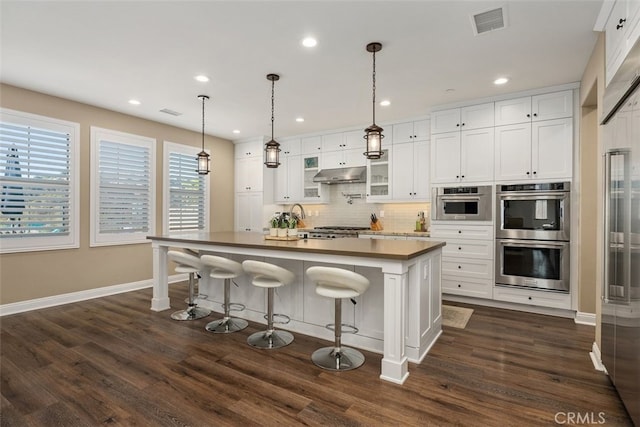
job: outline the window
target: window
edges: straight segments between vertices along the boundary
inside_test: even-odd
[[[146,236],[155,232],[155,139],[104,129],[91,127],[91,173],[92,179],[91,190],[91,246],[123,244],[148,243]]]
[[[79,247],[79,164],[79,124],[6,109],[0,109],[0,252],[4,253],[75,248]]]
[[[164,215],[163,233],[177,231],[200,230],[207,231],[209,227],[209,175],[198,175],[197,170],[197,153],[202,150],[195,147],[165,141],[163,151],[165,176],[164,181],[163,209]]]

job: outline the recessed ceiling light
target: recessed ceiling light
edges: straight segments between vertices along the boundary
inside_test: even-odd
[[[198,75],[194,77],[194,79],[200,82],[208,82],[210,80],[209,77],[208,77],[204,75]]]
[[[494,84],[497,85],[502,85],[508,82],[509,80],[509,79],[505,77],[502,77],[495,80],[494,79]]]
[[[294,120],[296,120],[296,122],[304,122],[305,119],[302,117],[298,117]]]
[[[390,105],[390,101],[388,100],[384,100],[380,102],[380,105],[383,106],[388,106]]]
[[[234,134],[239,134],[240,132],[240,130],[236,129],[232,131]]]
[[[307,37],[302,40],[302,45],[306,47],[314,47],[317,45],[317,41],[315,38],[311,37]]]
[[[132,105],[139,105],[142,103],[138,100],[134,99],[130,99],[128,102]]]

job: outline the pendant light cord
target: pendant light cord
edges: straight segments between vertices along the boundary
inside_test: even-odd
[[[274,90],[275,80],[272,80],[272,85],[271,104],[271,139],[273,142],[274,138]]]
[[[204,143],[205,123],[205,98],[203,95],[202,100],[202,151],[204,151]]]
[[[372,108],[373,112],[372,117],[373,115],[373,124],[375,124],[375,105],[376,79],[376,60],[375,62],[376,53],[377,52],[373,51],[373,71],[372,76],[373,86],[372,84],[373,99]]]

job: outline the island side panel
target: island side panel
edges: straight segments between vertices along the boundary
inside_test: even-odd
[[[162,311],[170,308],[170,300],[168,294],[167,256],[168,248],[169,247],[155,243],[153,245],[153,294],[151,304],[151,310],[156,311]]]
[[[409,375],[408,368],[408,361],[405,351],[405,330],[407,307],[407,297],[408,273],[406,269],[401,273],[384,272],[384,340],[383,344],[384,352],[381,364],[381,379],[399,384],[403,384]]]

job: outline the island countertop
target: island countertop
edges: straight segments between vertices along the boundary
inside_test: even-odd
[[[407,260],[429,252],[444,246],[446,242],[430,241],[366,239],[348,238],[324,240],[320,239],[302,239],[289,241],[273,240],[266,240],[262,233],[242,232],[181,232],[166,235],[148,236],[149,240],[182,243],[205,243],[234,247],[241,247],[270,250],[292,251],[373,258],[379,258],[401,260]]]

